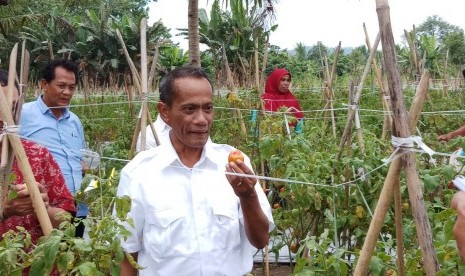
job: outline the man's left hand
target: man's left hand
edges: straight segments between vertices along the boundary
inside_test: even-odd
[[[251,177],[243,177],[245,176],[227,174],[226,177],[231,185],[236,195],[241,198],[256,197],[255,187],[256,179]],[[237,160],[234,162],[229,162],[226,166],[226,172],[232,173],[243,174],[254,175],[251,169],[247,167],[242,160]]]

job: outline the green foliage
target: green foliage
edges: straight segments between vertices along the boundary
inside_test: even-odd
[[[119,275],[124,255],[119,238],[127,237],[129,233],[124,225],[132,225],[131,221],[126,221],[126,215],[130,208],[130,199],[126,197],[120,198],[115,197],[116,191],[116,171],[106,179],[98,179],[103,184],[92,191],[100,191],[100,194],[78,195],[77,201],[93,199],[93,204],[90,204],[91,216],[83,220],[90,238],[75,238],[75,224],[68,221],[62,222],[59,229],[53,229],[50,235],[40,238],[36,245],[31,245],[31,239],[28,232],[19,227],[17,232],[10,231],[4,235],[0,243],[0,275],[21,275],[23,269],[29,269],[29,275],[49,275],[56,264],[56,268],[61,275]],[[112,216],[113,208],[115,209],[115,216]]]

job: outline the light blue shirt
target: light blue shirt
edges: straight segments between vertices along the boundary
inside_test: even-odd
[[[52,112],[52,111],[44,102],[41,95],[33,102],[25,103],[22,108],[20,124],[20,135],[28,139],[44,146],[52,153],[60,168],[65,179],[69,191],[74,195],[80,190],[82,179],[82,154],[80,150],[85,148],[85,141],[83,127],[78,117],[67,108],[63,108],[63,114],[58,120]],[[77,212],[77,216],[86,216],[89,210],[83,204],[79,204]]]

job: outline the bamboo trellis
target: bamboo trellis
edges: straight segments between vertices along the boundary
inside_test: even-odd
[[[141,73],[138,72],[133,61],[129,55],[122,36],[119,30],[117,28],[116,32],[118,39],[121,45],[132,74],[133,81],[139,93],[142,104],[136,124],[132,139],[131,148],[129,152],[129,160],[134,156],[137,141],[140,132],[141,138],[141,150],[146,150],[146,132],[147,122],[148,122],[156,143],[158,146],[160,143],[155,128],[153,127],[153,123],[147,102],[149,79],[152,81],[156,71],[156,64],[158,61],[158,46],[156,46],[151,68],[150,77],[148,76],[147,49],[147,40],[146,36],[147,22],[146,18],[142,18],[140,23],[141,35]],[[132,99],[130,90],[127,98]]]
[[[354,275],[367,275],[368,265],[386,213],[395,192],[396,209],[400,208],[400,204],[399,175],[402,166],[406,173],[408,193],[416,226],[417,234],[421,250],[423,254],[424,266],[426,275],[434,275],[438,271],[439,267],[432,239],[431,228],[428,219],[425,206],[423,199],[423,195],[416,166],[414,154],[409,151],[404,151],[400,148],[403,155],[399,158],[394,160],[389,169],[387,177],[380,195],[373,219],[372,220],[355,270]],[[415,124],[425,98],[413,102],[411,110],[415,107],[408,117],[403,97],[401,79],[397,64],[397,60],[394,41],[391,27],[389,5],[387,0],[376,0],[376,9],[377,11],[383,51],[384,61],[386,68],[387,77],[393,112],[394,114],[393,133],[396,137],[407,138],[411,136],[411,130]],[[418,88],[427,92],[428,75],[424,74],[425,82]],[[400,216],[395,216],[398,222]],[[398,256],[398,258],[403,258],[403,256]]]
[[[44,203],[41,196],[26,154],[19,136],[15,134],[11,134],[7,132],[2,142],[2,161],[0,167],[0,181],[1,185],[0,200],[0,211],[3,211],[3,202],[8,190],[9,180],[9,175],[11,171],[13,160],[13,152],[21,171],[30,195],[34,210],[38,219],[44,235],[49,235],[53,228]],[[10,58],[7,95],[6,96],[0,86],[0,115],[5,125],[10,126],[17,125],[17,121],[14,120],[20,116],[11,113],[16,74],[16,67],[18,44],[15,44],[11,53]],[[23,41],[21,64],[22,67],[20,72],[21,88],[27,81],[28,72],[29,60],[29,55],[26,51],[24,42]],[[20,113],[21,107],[15,112]],[[20,106],[22,101],[19,102]]]

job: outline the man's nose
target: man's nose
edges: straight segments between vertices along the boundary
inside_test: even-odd
[[[195,123],[200,124],[207,124],[208,122],[207,116],[208,116],[204,111],[200,110],[199,113],[198,111],[195,117]]]
[[[68,87],[63,88],[62,91],[63,94],[72,94],[72,89],[71,88],[67,86]]]

